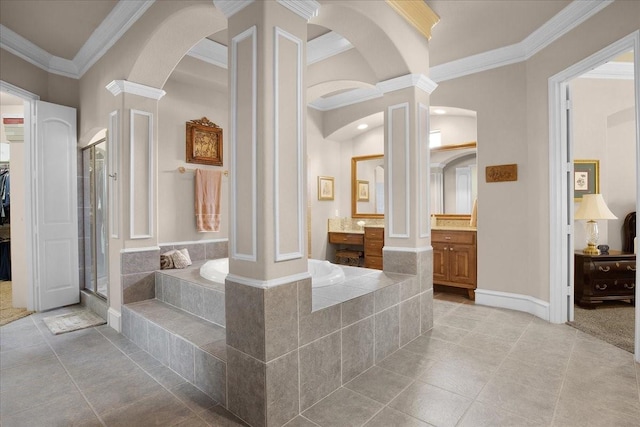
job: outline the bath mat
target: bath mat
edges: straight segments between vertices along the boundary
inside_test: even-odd
[[[107,322],[102,318],[87,310],[81,310],[70,313],[47,317],[43,319],[44,322],[51,332],[55,335],[87,328],[104,324]]]

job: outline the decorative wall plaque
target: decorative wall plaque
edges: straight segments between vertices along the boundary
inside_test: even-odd
[[[218,166],[223,166],[223,130],[204,116],[201,120],[192,120],[186,123],[186,162]]]
[[[498,182],[517,181],[517,164],[510,164],[506,165],[486,166],[486,183]]]

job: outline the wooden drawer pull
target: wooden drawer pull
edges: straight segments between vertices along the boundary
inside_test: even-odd
[[[610,271],[610,267],[609,266],[601,267],[603,266],[598,266],[598,269],[603,272],[607,272]]]
[[[597,284],[595,285],[596,289],[601,290],[605,290],[607,288],[607,284]]]

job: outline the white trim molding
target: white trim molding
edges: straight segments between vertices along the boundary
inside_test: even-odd
[[[107,313],[108,317],[107,322],[108,320],[108,325],[115,330],[120,333],[122,329],[121,328],[121,313],[113,308],[114,307],[109,307]]]
[[[634,66],[633,62],[609,62],[598,67],[579,76],[579,78],[604,79],[611,79],[634,80]]]
[[[303,89],[302,84],[303,62],[303,41],[297,37],[276,26],[274,30],[274,118],[273,128],[274,136],[274,205],[275,209],[274,218],[275,237],[274,241],[275,247],[275,262],[297,259],[303,258],[304,218],[304,199],[303,154],[304,150],[303,119]],[[295,126],[295,145],[288,145],[281,148],[280,129],[279,123],[280,117],[280,87],[279,83],[280,73],[280,50],[279,39],[284,39],[296,44],[296,56],[295,63],[296,71],[295,92],[295,107],[296,111]],[[280,203],[281,197],[279,176],[282,167],[289,168],[294,165],[281,165],[279,155],[292,149],[296,149],[296,214],[297,250],[287,253],[282,252],[281,245],[281,235],[282,231],[280,225],[281,215]]]
[[[433,247],[430,245],[426,246],[418,247],[404,247],[388,246],[384,246],[383,248],[383,252],[398,252],[413,253],[417,253],[428,252],[433,251]]]
[[[0,91],[8,93],[16,96],[21,98],[25,100],[38,100],[40,99],[39,95],[29,92],[19,87],[7,82],[0,80]]]
[[[428,77],[422,74],[409,74],[377,83],[374,88],[361,88],[341,93],[337,95],[326,98],[320,98],[308,104],[316,110],[327,111],[362,102],[382,97],[387,93],[411,87],[415,87],[422,90],[428,94],[430,94],[437,88],[437,84]]]
[[[213,0],[214,6],[222,12],[225,16],[228,19],[234,15],[254,2],[254,0]]]
[[[140,0],[136,1],[119,1],[107,16],[94,31],[72,60],[58,57],[47,52],[28,40],[4,26],[0,25],[2,36],[0,40],[0,48],[4,49],[40,68],[51,73],[77,79],[81,78],[87,70],[99,60],[145,12],[156,0]]]
[[[311,65],[351,49],[354,47],[346,38],[335,32],[331,31],[307,42],[307,65]]]
[[[418,145],[417,149],[418,155],[417,163],[418,171],[418,208],[419,238],[427,238],[431,235],[430,230],[430,202],[427,189],[430,189],[431,171],[427,166],[430,162],[429,132],[430,124],[429,120],[430,114],[428,105],[422,103],[418,103],[417,110],[417,121]]]
[[[295,13],[307,21],[318,14],[318,10],[321,4],[314,0],[277,0],[278,3]]]
[[[493,69],[527,60],[558,39],[612,3],[614,0],[581,0],[572,2],[552,18],[532,33],[521,42],[438,65],[430,68],[430,75],[433,80],[438,83],[476,73]]]
[[[251,209],[252,214],[251,221],[251,253],[238,253],[238,221],[232,221],[232,232],[229,251],[230,258],[254,262],[257,260],[257,132],[257,27],[254,25],[231,39],[231,63],[233,72],[230,77],[231,118],[230,122],[231,128],[231,171],[232,175],[231,184],[231,201],[230,205],[232,218],[236,218],[238,210],[237,184],[240,179],[250,179],[251,191],[251,206],[245,206],[246,209]],[[251,143],[250,176],[241,176],[239,172],[237,157],[238,109],[238,44],[245,39],[251,39],[251,103]]]
[[[387,126],[387,137],[385,141],[385,179],[386,193],[388,201],[385,205],[385,211],[388,211],[389,237],[408,239],[410,235],[410,198],[411,191],[409,165],[410,151],[409,153],[410,133],[409,127],[410,119],[409,102],[393,105],[388,107],[386,116]],[[405,229],[403,233],[396,232],[393,211],[391,208],[395,205],[394,200],[395,191],[392,191],[394,184],[394,162],[393,147],[400,147],[403,149],[404,179],[404,193],[405,201],[404,212],[405,210],[404,225]],[[395,110],[403,110],[404,114],[404,141],[393,141],[393,116]]]
[[[130,239],[144,239],[153,237],[154,221],[154,208],[153,179],[154,175],[153,146],[153,114],[149,112],[134,109],[130,109],[130,116],[129,155],[130,168],[129,173],[129,207],[130,211],[129,222]],[[135,177],[136,165],[137,160],[135,154],[135,115],[147,117],[147,141],[141,141],[141,144],[146,144],[147,156],[146,162],[147,168],[147,177],[148,187],[146,188],[147,198],[147,221],[146,232],[136,233],[135,227],[136,209],[134,208],[137,197]]]
[[[525,295],[480,289],[476,289],[475,292],[476,297],[475,304],[493,307],[509,309],[528,313],[549,322],[549,303],[540,299]]]
[[[131,94],[155,100],[160,100],[166,93],[166,91],[141,84],[124,80],[114,80],[105,86],[115,97],[123,93]]]
[[[162,249],[158,246],[153,246],[149,247],[145,247],[125,248],[121,249],[120,252],[121,254],[126,253],[149,252],[147,251],[158,251]]]
[[[268,280],[260,280],[237,275],[229,273],[225,279],[229,281],[256,288],[266,289],[273,288],[278,286],[292,283],[311,278],[311,274],[308,272],[304,272],[296,274]]]
[[[111,238],[118,239],[120,231],[120,185],[118,178],[120,175],[120,119],[119,110],[114,110],[109,115],[108,129],[107,136],[108,158],[108,177],[112,180],[108,180],[109,200],[110,233]]]
[[[188,51],[187,55],[216,66],[226,69],[228,68],[228,48],[221,44],[206,38],[204,38]]]

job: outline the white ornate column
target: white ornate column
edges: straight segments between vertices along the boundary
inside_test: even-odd
[[[387,103],[385,114],[385,180],[386,184],[385,217],[385,242],[383,264],[384,271],[417,275],[420,289],[405,290],[412,294],[412,298],[404,303],[406,312],[416,312],[419,304],[420,319],[407,318],[406,322],[420,322],[420,328],[414,328],[422,333],[432,328],[433,272],[432,248],[430,238],[430,220],[429,197],[430,172],[429,123],[429,95],[436,88],[436,84],[422,74],[404,76],[385,83],[392,85],[385,96]],[[400,307],[402,319],[403,307]]]

